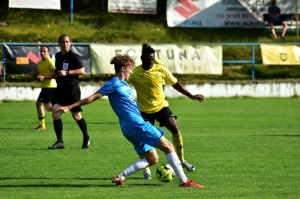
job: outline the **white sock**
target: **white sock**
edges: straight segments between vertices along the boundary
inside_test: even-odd
[[[171,165],[174,170],[175,174],[176,174],[180,181],[180,184],[185,183],[187,180],[187,178],[184,172],[182,167],[181,162],[178,157],[176,153],[174,152],[166,154],[166,159],[167,159],[169,164]]]
[[[128,176],[134,173],[136,173],[136,172],[149,166],[149,162],[144,158],[138,160],[127,168],[120,174],[117,176],[122,180],[123,180]]]

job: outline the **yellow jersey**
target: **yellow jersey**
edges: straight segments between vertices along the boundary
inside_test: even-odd
[[[156,64],[154,63],[152,68],[148,70],[144,70],[141,65],[138,66],[133,69],[133,73],[128,80],[128,83],[131,83],[134,87],[137,93],[137,101],[139,105],[141,111],[149,114],[159,112],[163,107],[167,107],[169,105],[165,98],[165,94],[163,90],[163,83],[165,82],[171,85],[177,84],[177,80],[168,69],[164,66],[160,64]]]
[[[55,65],[53,61],[49,56],[46,60],[41,59],[38,63],[38,72],[39,76],[50,76],[54,70],[55,69]],[[45,80],[41,82],[41,87],[44,88],[53,88],[57,87],[55,79],[45,79]]]

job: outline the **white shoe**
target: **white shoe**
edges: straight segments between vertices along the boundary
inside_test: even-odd
[[[151,179],[151,171],[148,166],[147,168],[145,168],[143,172],[144,176],[144,179]]]
[[[190,172],[195,170],[195,168],[192,164],[188,163],[185,159],[182,163],[182,167],[186,169],[187,171],[191,171]]]

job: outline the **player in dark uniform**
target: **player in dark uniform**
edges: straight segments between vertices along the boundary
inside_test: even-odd
[[[62,134],[63,128],[63,124],[61,118],[61,114],[54,111],[61,106],[65,106],[76,102],[81,99],[81,91],[79,85],[78,76],[85,73],[84,67],[82,62],[79,56],[70,50],[71,46],[71,41],[69,35],[61,35],[58,40],[61,51],[55,55],[55,70],[53,75],[56,79],[57,84],[57,88],[54,93],[52,99],[52,113],[54,128],[56,134],[57,140],[52,146],[48,147],[48,149],[63,149],[64,147],[63,135]],[[77,107],[70,110],[73,118],[77,123],[82,132],[83,136],[83,140],[82,149],[88,148],[90,144],[91,139],[89,135],[88,136],[87,124],[84,118],[82,117],[81,112],[82,111],[81,107]]]

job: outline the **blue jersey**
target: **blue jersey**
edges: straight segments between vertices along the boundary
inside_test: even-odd
[[[121,80],[116,77],[114,77],[114,78],[107,82],[100,88],[98,92],[105,96],[108,96],[108,98],[110,102],[112,108],[118,117],[123,134],[125,134],[128,132],[136,125],[144,123],[144,121],[141,115],[140,110],[131,90],[127,82]]]
[[[155,148],[158,142],[165,132],[149,123],[144,121],[141,115],[139,107],[127,82],[123,81],[116,77],[115,77],[104,84],[98,91],[100,93],[104,96],[108,96],[111,106],[114,111],[118,117],[122,132],[126,139],[132,143],[136,151],[139,155],[143,155],[146,152]]]
[[[269,7],[268,9],[268,13],[271,14],[277,14],[281,12],[279,7]],[[279,21],[279,17],[270,17],[269,15],[268,20],[268,21],[272,22],[276,22]]]

